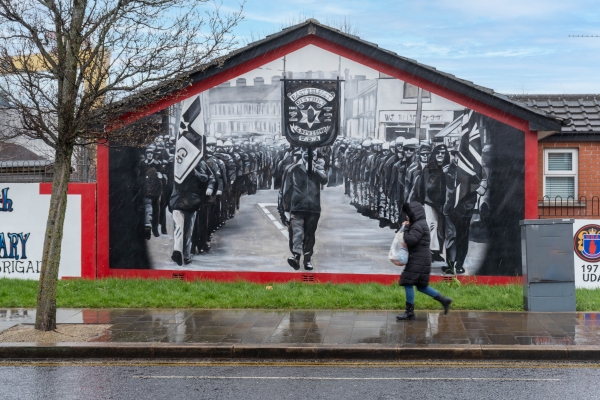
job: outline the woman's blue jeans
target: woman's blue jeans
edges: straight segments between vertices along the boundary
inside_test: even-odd
[[[411,304],[415,304],[414,297],[415,295],[413,286],[411,285],[409,286],[404,286],[405,291],[406,295],[406,302]],[[440,293],[436,291],[436,290],[429,286],[421,287],[423,286],[417,286],[417,290],[420,292],[430,296],[433,297],[437,296]]]

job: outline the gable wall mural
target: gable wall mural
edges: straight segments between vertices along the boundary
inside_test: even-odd
[[[395,232],[404,219],[402,203],[416,200],[424,205],[430,229],[433,275],[452,272],[463,275],[514,276],[520,273],[520,234],[518,221],[524,218],[524,190],[525,148],[523,132],[430,92],[314,46],[307,46],[280,59],[184,100],[148,118],[160,132],[146,148],[111,148],[109,156],[109,225],[110,269],[121,269],[244,272],[282,272],[309,271],[339,274],[400,274],[400,270],[386,259]],[[286,141],[282,115],[303,140],[326,130],[326,118],[333,118],[330,103],[338,100],[336,140],[313,150]],[[282,91],[282,78],[315,82],[300,101],[290,102],[292,93]],[[340,91],[317,88],[340,78]]]

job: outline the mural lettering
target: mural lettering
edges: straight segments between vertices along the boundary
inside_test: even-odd
[[[17,260],[22,259],[26,259],[26,245],[30,235],[30,233],[9,233],[5,234],[0,232],[0,258],[4,259],[9,258]],[[1,203],[0,211],[8,212],[12,212],[13,210],[12,206],[13,204],[12,200],[8,198],[8,192],[9,188],[5,188],[1,190],[0,205]]]
[[[4,188],[0,193],[0,212],[12,212],[13,210],[12,206],[13,202],[8,197],[8,192],[9,188]]]
[[[0,272],[7,274],[20,274],[35,273],[39,275],[42,261],[30,261],[26,262],[20,261],[2,261]]]
[[[5,233],[0,233],[0,258],[4,259],[9,258],[17,260],[22,259],[27,259],[26,252],[26,247],[27,241],[30,237],[30,233],[7,233],[5,237]]]
[[[597,264],[592,265],[588,264],[589,265],[581,265],[582,275],[582,277],[584,282],[595,282],[600,281],[600,274],[597,274],[599,265]]]
[[[415,123],[417,116],[415,112],[409,111],[381,111],[380,116],[380,120],[384,121],[387,123]],[[421,116],[421,124],[442,123],[450,123],[453,119],[453,113],[446,111],[422,111]]]

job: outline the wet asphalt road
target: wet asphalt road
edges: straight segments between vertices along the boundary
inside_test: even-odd
[[[449,362],[421,361],[398,363],[286,363],[282,362],[262,363],[161,362],[90,362],[34,362],[22,363],[0,362],[0,375],[3,381],[0,398],[5,399],[242,399],[397,399],[401,398],[420,399],[562,399],[599,399],[600,364],[574,363],[472,362]]]

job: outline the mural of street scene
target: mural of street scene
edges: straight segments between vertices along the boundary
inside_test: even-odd
[[[285,65],[279,60],[185,100],[154,116],[159,135],[146,148],[111,149],[110,191],[111,267],[186,270],[287,272],[297,270],[334,273],[399,274],[399,269],[387,260],[387,252],[397,229],[406,218],[401,211],[404,202],[417,201],[424,205],[431,236],[433,274],[512,275],[518,273],[520,248],[518,224],[510,224],[523,218],[523,133],[428,91],[314,47],[310,46],[287,56]],[[290,113],[295,130],[308,137],[315,132],[325,132],[325,120],[332,115],[325,102],[339,96],[339,119],[336,139],[329,145],[311,149],[291,145],[286,138],[282,115],[290,110],[282,108],[282,82],[282,78],[313,82],[341,80],[339,93],[314,90],[301,99],[287,94],[299,106]]]

